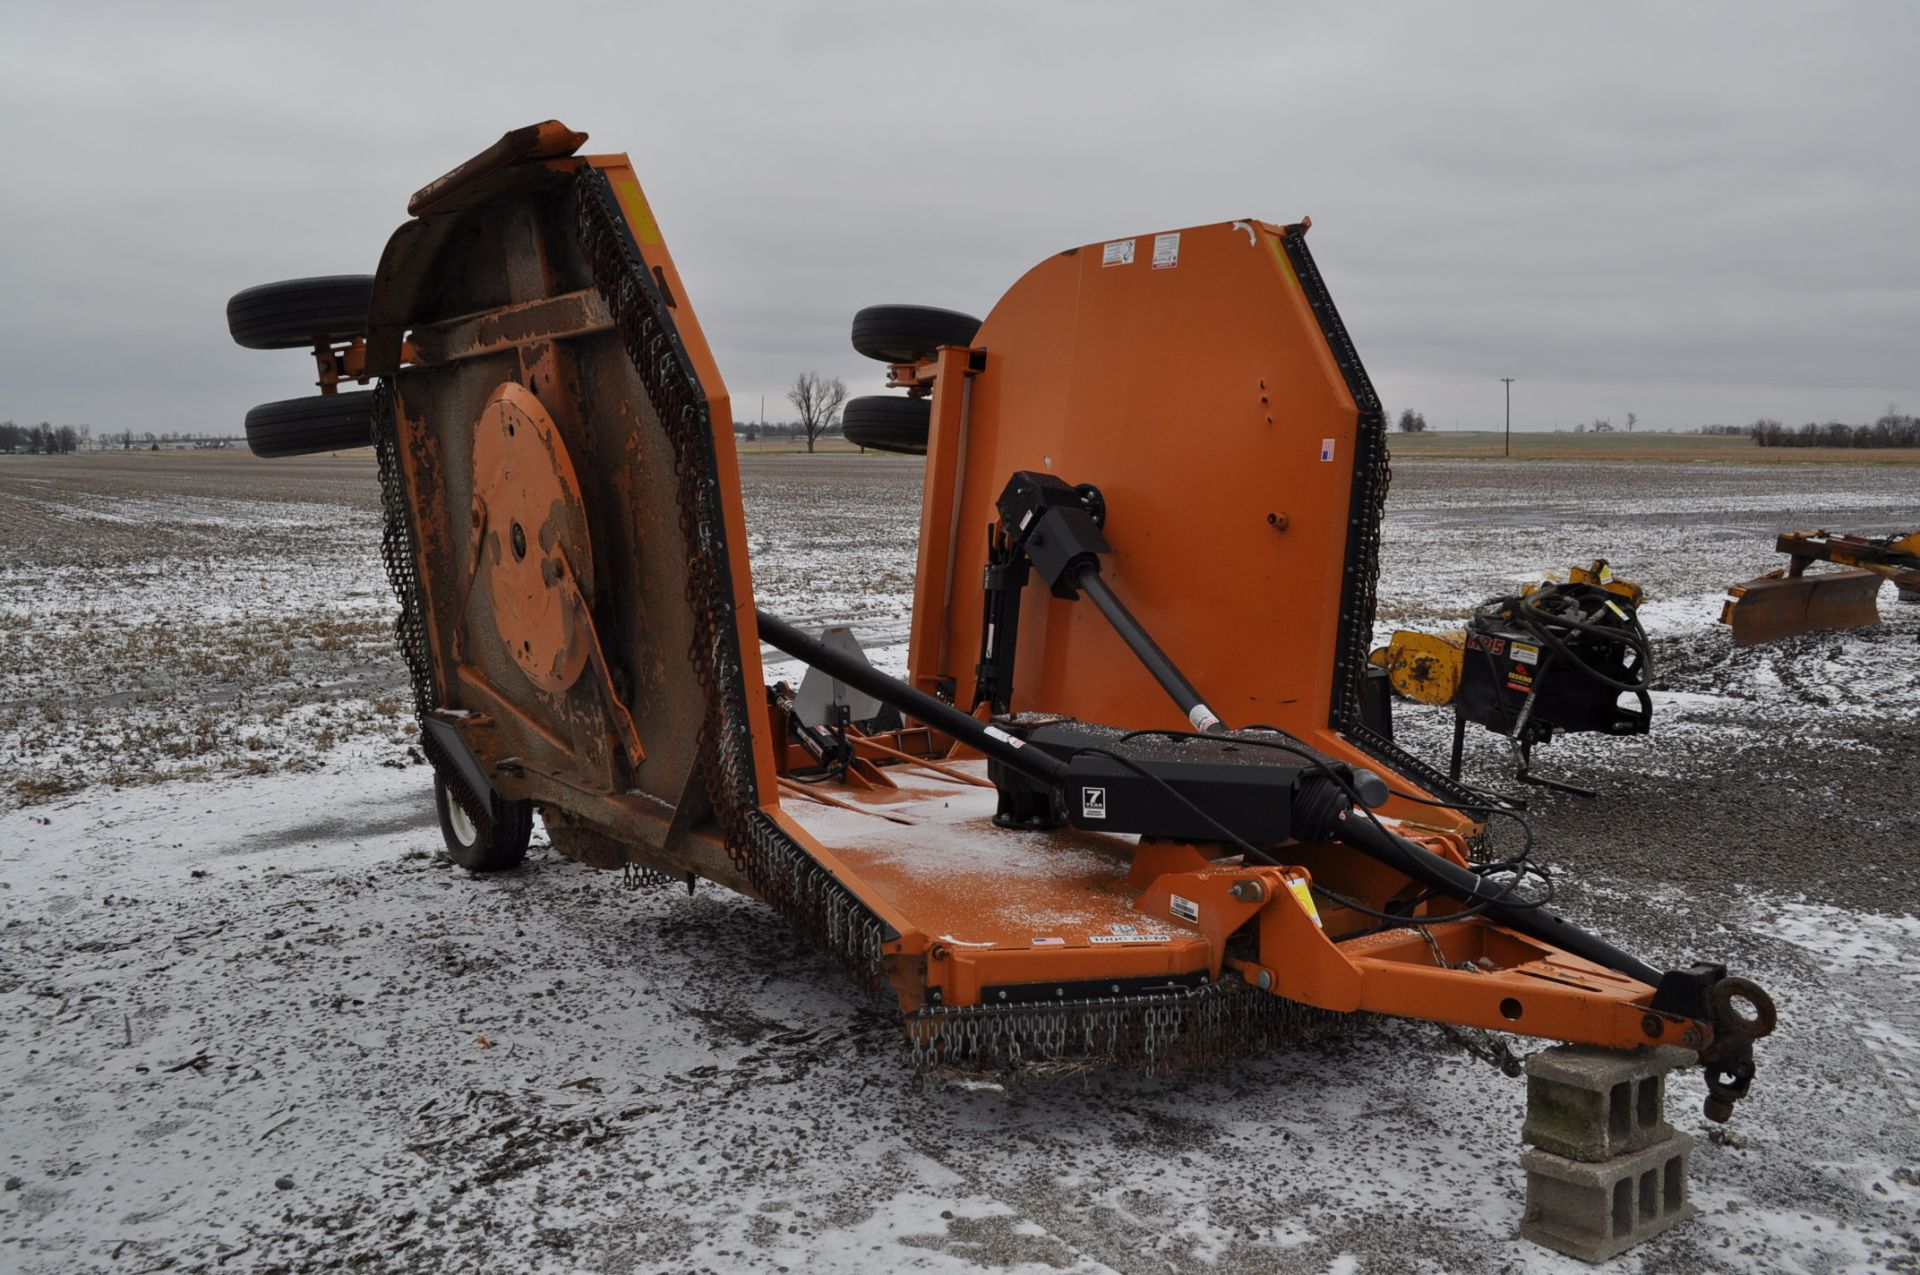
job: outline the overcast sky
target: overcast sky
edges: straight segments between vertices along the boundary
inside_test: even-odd
[[[0,5],[0,115],[8,155],[0,190],[0,418],[121,428],[237,431],[248,406],[310,388],[306,356],[239,351],[226,336],[222,306],[232,291],[274,278],[372,270],[410,192],[515,126],[554,116],[633,157],[743,417],[784,417],[783,387],[809,367],[876,391],[878,369],[849,350],[846,324],[860,304],[899,300],[985,311],[1036,260],[1071,245],[1248,215],[1284,222],[1312,214],[1314,252],[1389,410],[1417,407],[1439,428],[1499,425],[1503,374],[1513,376],[1516,429],[1638,413],[1641,428],[1876,415],[1889,402],[1920,408],[1920,5],[1314,4],[423,5],[25,5]]]

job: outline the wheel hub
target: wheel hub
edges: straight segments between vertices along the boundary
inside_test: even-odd
[[[590,655],[590,639],[569,601],[565,580],[570,573],[583,593],[590,591],[591,563],[585,516],[574,469],[552,419],[531,391],[512,382],[500,385],[488,399],[475,426],[472,490],[485,528],[479,558],[489,577],[492,611],[502,643],[535,686],[554,694],[563,693],[578,680]]]

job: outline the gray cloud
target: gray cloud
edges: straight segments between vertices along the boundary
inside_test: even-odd
[[[274,277],[371,269],[410,191],[514,126],[553,115],[634,156],[742,415],[783,413],[783,386],[807,366],[878,387],[844,335],[852,310],[874,300],[916,300],[983,312],[1031,263],[1070,244],[1249,215],[1282,221],[1313,214],[1315,251],[1389,407],[1417,406],[1442,426],[1497,423],[1501,375],[1514,375],[1516,427],[1638,413],[1645,427],[1874,414],[1890,400],[1920,409],[1920,157],[1910,135],[1920,112],[1920,10],[1901,4],[1755,5],[1077,5],[621,6],[15,6],[0,31],[0,118],[8,123],[9,172],[0,193],[0,416],[155,429],[233,429],[252,402],[299,394],[309,375],[304,356],[243,353],[226,340],[221,308],[232,291]]]

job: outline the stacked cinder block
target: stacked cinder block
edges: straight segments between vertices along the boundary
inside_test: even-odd
[[[1664,1118],[1666,1073],[1696,1060],[1690,1051],[1674,1048],[1621,1051],[1582,1046],[1559,1046],[1533,1055],[1528,1061],[1528,1112],[1524,1129],[1527,1200],[1520,1236],[1584,1261],[1601,1262],[1692,1217],[1698,1212],[1688,1200],[1687,1174],[1692,1139],[1674,1131]]]

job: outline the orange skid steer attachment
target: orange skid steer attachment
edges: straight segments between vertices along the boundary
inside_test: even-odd
[[[903,1014],[917,1063],[968,1067],[1058,1061],[1168,1066],[1224,1059],[1369,1010],[1608,1046],[1675,1044],[1702,1051],[1719,1115],[1747,1089],[1752,1045],[1774,1022],[1765,993],[1711,963],[1662,973],[1525,899],[1525,861],[1477,862],[1485,801],[1365,727],[1360,716],[1388,462],[1381,409],[1296,226],[1242,220],[1091,244],[1049,257],[1014,285],[981,323],[947,311],[863,313],[855,345],[890,364],[895,389],[859,419],[926,465],[908,679],[887,678],[847,651],[755,610],[728,392],[656,219],[625,156],[577,154],[584,136],[552,122],[518,132],[418,193],[380,262],[359,367],[379,381],[373,409],[402,639],[439,785],[483,840],[539,811],[562,853],[675,881],[703,877],[764,900]],[[808,720],[807,696],[763,681],[763,639],[898,714],[884,721]]]

